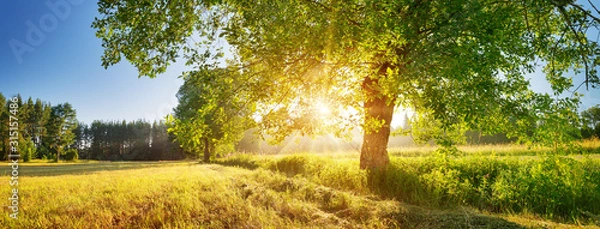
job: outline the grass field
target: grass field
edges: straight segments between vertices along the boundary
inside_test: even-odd
[[[594,156],[574,156],[526,157],[521,153],[500,156],[473,151],[464,156],[422,156],[434,154],[429,152],[411,157],[392,156],[391,168],[376,174],[369,174],[358,169],[358,154],[299,154],[279,156],[239,155],[218,159],[216,164],[200,164],[196,162],[133,162],[21,163],[19,170],[19,220],[10,219],[6,201],[0,220],[0,226],[11,228],[600,228],[600,159]],[[0,198],[10,197],[8,165],[0,177]]]

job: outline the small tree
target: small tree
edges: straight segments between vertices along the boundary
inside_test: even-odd
[[[582,136],[585,138],[589,138],[593,137],[600,138],[600,105],[596,105],[594,106],[589,108],[581,113],[582,121]]]
[[[31,139],[25,138],[25,139],[19,142],[19,151],[22,156],[22,158],[23,162],[27,162],[31,161],[32,157],[32,156],[36,154],[36,148],[34,143]]]
[[[55,161],[60,161],[60,155],[64,154],[67,147],[74,143],[75,139],[74,129],[77,128],[76,112],[69,103],[65,103],[52,107],[50,116],[49,120],[46,124],[46,128],[48,132],[43,142],[48,148],[50,150],[54,153],[55,157],[54,156]]]
[[[2,159],[6,159],[6,155],[8,155],[7,150],[9,145],[8,141],[9,139],[8,134],[9,126],[5,124],[9,120],[7,111],[6,106],[6,99],[2,93],[0,93],[0,120],[3,124],[0,124],[0,158]]]
[[[170,126],[169,131],[175,134],[177,140],[187,152],[203,152],[203,162],[209,162],[218,145],[229,145],[240,140],[245,130],[253,123],[250,117],[254,109],[244,89],[245,85],[235,78],[241,76],[234,71],[227,69],[214,69],[204,68],[183,76],[185,81],[178,93],[179,104],[175,109],[175,115],[167,120]]]

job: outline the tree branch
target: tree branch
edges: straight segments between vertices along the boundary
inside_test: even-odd
[[[584,41],[579,35],[571,22],[571,20],[564,7],[560,6],[557,6],[558,9],[562,16],[564,17],[568,27],[573,33],[578,43],[583,47],[585,47],[585,43]],[[586,89],[589,90],[589,68],[588,61],[589,61],[585,53],[580,53],[581,56],[583,60],[585,69],[585,79]]]
[[[575,8],[576,8],[582,12],[587,16],[593,19],[596,23],[600,23],[600,18],[597,17],[593,15],[586,10],[581,6],[577,4],[573,3],[570,3],[568,4]],[[593,8],[599,13],[600,13],[596,7],[588,0]],[[563,7],[558,7],[561,8]],[[564,8],[563,9],[564,11]]]
[[[316,5],[321,8],[331,13],[333,10],[332,8],[321,3],[317,1],[309,0],[304,0],[307,2]],[[361,24],[349,18],[346,18],[347,21],[351,23],[351,24],[355,26],[359,27],[363,26]]]

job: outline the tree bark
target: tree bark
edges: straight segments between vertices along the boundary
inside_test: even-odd
[[[56,152],[56,156],[55,161],[58,162],[60,161],[60,156],[61,152],[57,147]]]
[[[365,114],[365,127],[368,121],[374,119],[378,121],[383,121],[383,125],[379,127],[370,129],[365,128],[363,142],[361,150],[360,163],[360,168],[370,170],[385,168],[389,163],[389,158],[387,149],[390,133],[390,125],[392,118],[395,104],[394,103],[395,98],[391,98],[383,94],[380,89],[378,78],[366,77],[363,82],[362,87],[366,97],[364,104]],[[381,76],[385,74],[385,73],[390,64],[383,64],[376,73]]]
[[[209,163],[210,161],[210,144],[209,139],[205,137],[204,139],[203,137],[204,145],[204,156],[203,160],[205,163]]]

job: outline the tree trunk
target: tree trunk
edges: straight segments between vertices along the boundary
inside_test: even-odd
[[[204,144],[204,156],[203,161],[206,163],[210,162],[210,146],[209,139],[207,138],[203,138]]]
[[[376,128],[365,128],[363,142],[361,150],[360,163],[360,168],[369,170],[385,168],[389,163],[389,158],[387,149],[390,133],[390,125],[392,118],[395,104],[394,103],[395,98],[391,98],[382,94],[379,84],[378,79],[374,79],[370,77],[366,77],[362,85],[366,98],[364,103],[365,115],[365,126],[367,126],[369,120],[375,120],[379,122],[383,121],[383,125]],[[380,68],[378,72],[380,76],[385,74],[388,64],[384,64]]]

